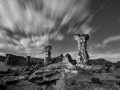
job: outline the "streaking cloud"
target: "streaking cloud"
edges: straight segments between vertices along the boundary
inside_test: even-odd
[[[60,28],[66,25],[69,27],[66,29],[73,28],[71,27],[76,28],[82,26],[79,24],[83,24],[88,21],[89,21],[88,16],[89,18],[89,12],[88,7],[89,1],[87,0],[0,0],[0,26],[1,30],[0,33],[5,31],[4,35],[5,33],[6,38],[2,39],[1,44],[1,49],[5,49],[4,44],[8,46],[8,48],[12,46],[13,47],[15,47],[15,52],[17,49],[19,53],[23,53],[29,54],[33,51],[34,54],[36,52],[41,53],[41,51],[45,45],[49,44],[49,40],[52,40],[57,36],[56,40],[63,40],[64,36],[61,33],[61,32]],[[88,30],[87,33],[91,31],[92,30]],[[57,30],[57,34],[55,36],[54,32],[55,34]]]
[[[116,35],[118,36],[112,36],[105,39],[101,44],[97,44],[96,47],[103,47],[107,46],[108,43],[114,42],[120,40],[120,35]]]

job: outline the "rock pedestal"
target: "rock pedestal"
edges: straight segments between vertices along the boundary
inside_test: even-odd
[[[52,63],[51,52],[52,46],[47,46],[43,49],[45,49],[45,54],[44,65],[47,65]]]
[[[89,39],[89,35],[85,34],[80,34],[82,35],[78,34],[75,34],[74,37],[75,39],[78,43],[78,48],[79,52],[77,56],[77,66],[81,65],[79,64],[84,64],[88,61],[89,57],[89,56],[87,52],[87,40]]]
[[[30,63],[31,56],[27,56],[26,59],[28,66]]]
[[[10,59],[10,54],[6,54],[5,64],[8,65],[10,62],[9,57]]]

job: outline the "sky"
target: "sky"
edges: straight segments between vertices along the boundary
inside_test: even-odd
[[[51,51],[52,53],[52,57],[58,56],[61,54],[70,52],[74,57],[78,52],[77,42],[74,38],[74,34],[78,33],[79,34],[89,34],[90,38],[87,43],[87,49],[90,56],[90,58],[95,59],[100,58],[104,58],[110,61],[119,61],[120,59],[120,5],[120,0],[0,0],[0,54],[4,56],[5,53],[25,56],[30,55],[34,57],[37,57],[44,58],[44,47],[48,45],[50,45],[53,47]]]

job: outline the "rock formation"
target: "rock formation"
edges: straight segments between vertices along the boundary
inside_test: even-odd
[[[9,64],[10,63],[9,58],[10,58],[10,54],[6,54],[5,63],[5,64]]]
[[[52,46],[47,46],[43,49],[45,49],[45,54],[44,65],[48,65],[52,63],[51,52]]]
[[[78,60],[73,60],[70,54],[63,55],[62,53],[60,56],[53,58],[51,56],[51,52],[52,46],[46,46],[45,49],[45,58],[43,63],[43,59],[38,59],[39,62],[35,63],[37,64],[30,63],[33,65],[30,65],[26,64],[26,66],[19,67],[13,65],[13,66],[1,64],[0,71],[0,90],[120,90],[120,77],[119,73],[116,73],[116,71],[120,70],[120,64],[116,64],[110,63],[105,60],[101,59],[95,61],[89,60],[88,62],[89,57],[86,49],[87,47],[87,41],[89,38],[89,36],[85,34],[79,35],[81,34],[76,34],[75,36],[75,40],[77,40],[78,44],[79,53],[78,54]],[[21,58],[20,56],[8,55],[7,54],[6,63],[10,62],[14,62],[15,64],[17,63],[13,60],[18,61],[20,57]],[[35,58],[32,60],[32,56],[31,58],[31,60],[29,56],[26,58],[28,62],[30,61],[36,60],[37,61]],[[108,72],[109,66],[112,67],[112,73]],[[85,68],[81,68],[82,65]],[[113,74],[114,72],[115,74],[115,75]],[[103,71],[105,71],[106,69],[106,72]],[[43,64],[44,62],[44,66]]]
[[[31,56],[27,56],[26,59],[28,66],[30,64],[30,60]]]
[[[10,54],[6,54],[5,63],[7,65],[11,65],[16,66],[17,65],[24,66],[28,63],[25,61],[27,59],[22,56],[18,56]]]
[[[79,64],[84,64],[88,61],[89,57],[88,53],[87,52],[87,40],[89,39],[89,35],[85,34],[79,35],[81,34],[75,34],[74,37],[75,39],[78,43],[78,47],[79,51],[78,55],[77,66],[81,65]]]
[[[31,56],[27,56],[26,58],[28,66],[30,63]]]
[[[77,62],[76,64],[76,60],[73,60],[70,54],[66,54],[66,56],[68,59],[68,60],[72,65],[76,66]]]

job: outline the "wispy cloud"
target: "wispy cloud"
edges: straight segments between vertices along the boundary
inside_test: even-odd
[[[43,55],[44,51],[44,47],[50,43],[48,42],[50,38],[51,40],[53,39],[57,41],[62,41],[64,37],[63,35],[58,32],[55,33],[50,35],[49,37],[49,34],[46,34],[39,36],[22,37],[21,35],[20,38],[18,38],[19,36],[16,35],[15,37],[8,37],[6,32],[0,31],[1,32],[0,35],[0,50],[5,51],[3,50],[7,50],[6,54],[7,53],[11,52],[10,51],[15,53],[12,54],[16,54],[17,52],[17,56],[19,54],[23,55],[21,54],[24,53],[24,55],[38,56],[45,56]]]
[[[105,39],[101,44],[98,44],[94,47],[103,47],[107,46],[108,43],[114,42],[120,40],[120,35],[116,36],[112,36]]]
[[[42,53],[43,49],[44,46],[48,44],[49,44],[49,40],[53,40],[62,41],[64,38],[63,34],[59,32],[57,32],[60,27],[69,26],[71,26],[66,29],[66,31],[71,27],[76,27],[76,22],[78,23],[84,22],[84,23],[88,21],[89,14],[89,10],[88,5],[89,7],[89,1],[87,0],[31,0],[0,0],[0,30],[0,49],[4,51],[4,50],[8,50],[7,52],[13,51],[14,52],[29,54],[33,55],[34,54],[38,54]],[[82,29],[83,30],[87,30],[84,32],[88,33],[92,30],[91,29],[87,29],[87,26],[81,27]]]
[[[52,39],[54,39],[56,41],[61,41],[65,38],[64,37],[60,32],[56,31],[57,32],[52,33],[49,38]]]
[[[95,15],[103,8],[101,7],[104,7],[108,1],[108,0],[104,3],[104,4],[99,7],[101,8],[97,8],[99,9],[95,11],[97,12],[91,13],[93,14],[89,13],[89,17],[83,22],[79,24],[78,23],[79,28],[69,28],[68,33],[67,31],[68,35],[70,33],[75,33],[73,34],[78,33],[89,34],[90,35],[96,31],[97,27],[91,27],[89,24],[92,20]]]
[[[1,56],[6,56],[6,54],[1,52],[0,53]]]
[[[70,33],[78,33],[89,34],[89,35],[94,32],[95,29],[85,24],[83,24],[79,29],[77,28],[70,28],[67,33],[69,34]]]
[[[87,18],[89,14],[88,5],[89,1],[85,0],[75,0],[77,1],[69,0],[36,0],[32,1],[28,0],[0,0],[0,12],[1,10],[0,17],[0,24],[2,27],[6,27],[10,29],[10,30],[14,32],[17,31],[25,32],[26,34],[33,33],[44,33],[53,31],[53,28],[62,27],[62,25],[67,24],[69,23],[71,25],[75,24],[77,20],[80,23],[86,19],[86,16]],[[56,24],[56,23],[60,25],[58,27]],[[61,19],[61,21],[57,20],[60,19]],[[73,22],[71,23],[69,22]]]
[[[6,53],[8,53],[12,52],[10,53],[15,52],[12,54],[21,54],[25,53],[23,54],[27,55],[40,54],[44,52],[41,52],[45,49],[44,48],[48,43],[48,37],[50,37],[46,34],[42,36],[38,36],[24,37],[20,36],[20,38],[18,39],[11,37],[8,36],[7,33],[6,33],[2,31],[0,31],[2,34],[0,36],[0,50],[4,51],[2,52],[7,51]],[[54,35],[51,39],[55,38]]]

